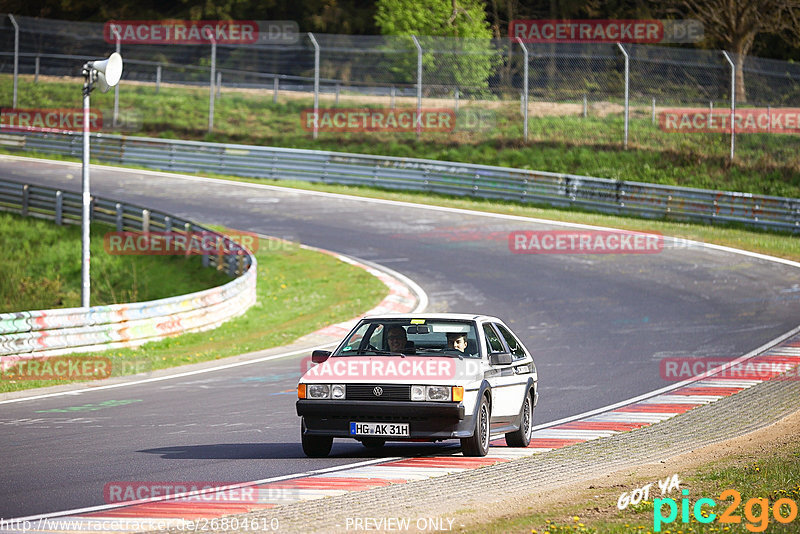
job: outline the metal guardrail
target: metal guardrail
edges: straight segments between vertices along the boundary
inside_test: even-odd
[[[123,165],[135,165],[162,170],[189,173],[201,172],[269,179],[287,179],[336,184],[368,186],[513,201],[559,207],[576,207],[592,211],[674,220],[719,223],[735,222],[771,230],[800,232],[800,199],[660,185],[557,173],[461,163],[308,150],[95,134],[92,140],[92,156],[99,161]],[[1,136],[0,143],[12,149],[81,157],[82,133],[52,133],[28,132]]]
[[[186,220],[157,211],[96,197],[92,201],[92,221],[110,224],[118,231],[153,232],[173,232],[177,235],[202,233],[221,240],[227,255],[201,255],[203,265],[225,271],[236,279],[223,285],[199,292],[146,302],[75,308],[69,308],[0,314],[0,366],[6,369],[20,359],[134,346],[182,333],[213,328],[246,311],[256,301],[256,259],[251,253],[224,235]],[[81,194],[8,181],[0,181],[0,211],[16,212],[22,215],[53,220],[58,224],[81,223]],[[197,249],[200,243],[187,238],[188,247]]]

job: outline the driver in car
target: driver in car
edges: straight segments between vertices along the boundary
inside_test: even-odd
[[[447,339],[449,348],[451,348],[463,353],[466,349],[467,345],[467,337],[465,333],[447,333]]]

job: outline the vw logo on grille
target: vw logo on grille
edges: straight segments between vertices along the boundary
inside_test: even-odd
[[[376,396],[380,396],[383,394],[383,390],[380,386],[376,386],[373,390],[373,394]]]

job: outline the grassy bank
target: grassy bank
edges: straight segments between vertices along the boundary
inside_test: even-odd
[[[742,134],[737,137],[737,159],[733,165],[728,163],[729,136],[725,134],[680,134],[664,132],[651,122],[649,106],[634,107],[631,115],[629,149],[623,149],[623,122],[618,105],[602,112],[592,110],[586,118],[559,103],[533,102],[528,143],[522,142],[523,134],[518,102],[461,102],[461,115],[475,109],[483,113],[478,121],[458,120],[452,133],[424,133],[419,141],[413,133],[321,133],[316,141],[301,123],[301,112],[313,105],[308,94],[280,93],[277,103],[273,103],[271,90],[245,90],[225,89],[215,104],[215,132],[208,135],[208,89],[162,86],[157,95],[152,84],[122,83],[120,87],[121,127],[135,135],[331,150],[478,163],[685,186],[794,197],[800,197],[800,141],[793,135]],[[77,79],[34,83],[31,77],[21,77],[19,108],[65,107],[74,108],[79,104],[81,83]],[[343,95],[339,107],[388,106],[389,100]],[[102,111],[108,129],[114,93],[92,95],[92,106]],[[0,76],[0,99],[11,101],[11,78]],[[452,101],[425,100],[426,107],[452,107]],[[335,100],[329,94],[321,99],[320,107],[334,107]],[[400,100],[397,106],[414,107],[411,99]]]
[[[766,532],[780,534],[797,532],[800,524],[796,506],[800,504],[800,446],[795,442],[754,458],[752,454],[734,454],[703,465],[691,475],[680,474],[680,489],[689,491],[688,497],[674,490],[661,497],[660,489],[653,483],[654,496],[621,510],[616,506],[622,492],[629,492],[643,484],[607,489],[590,486],[591,497],[574,497],[543,512],[524,514],[470,527],[461,532],[495,534],[519,533],[530,534],[564,534],[569,533],[606,534],[653,533],[658,525],[662,534],[693,534]],[[659,498],[672,498],[676,500],[677,516],[670,522],[654,520],[654,512],[660,517],[669,518],[669,505],[659,502]],[[776,502],[783,519],[793,517],[791,506],[786,500],[795,503],[793,520],[785,524],[778,522],[773,514]],[[712,509],[707,502],[697,511],[702,522],[693,515],[695,505],[700,498],[710,498],[717,504]],[[688,520],[683,522],[681,498],[688,498]],[[741,502],[734,502],[735,496],[722,496],[724,490],[737,490]],[[728,513],[732,520],[739,519],[739,523],[722,521],[724,513]],[[763,500],[760,504],[748,503],[751,499]],[[644,485],[654,480],[645,480]]]
[[[92,353],[91,357],[105,357],[112,360],[112,376],[144,372],[216,359],[287,344],[303,335],[330,324],[355,317],[377,304],[387,293],[386,287],[378,280],[363,270],[342,262],[331,256],[302,248],[296,244],[262,239],[256,255],[258,262],[257,303],[244,314],[211,331],[193,333],[146,344],[139,348]],[[205,274],[218,274],[212,269],[184,270],[181,258],[171,271],[164,268],[160,271],[164,286],[175,287],[171,278],[193,281]],[[0,382],[0,393],[68,383],[64,381],[7,380],[3,378]],[[80,267],[76,271],[63,274],[64,284],[80,283]],[[35,241],[23,240],[31,252],[35,254]],[[42,230],[47,231],[49,225],[58,230],[72,231],[43,222]],[[80,235],[72,247],[80,254]],[[63,260],[79,267],[80,261]],[[95,256],[99,262],[104,254],[100,251]],[[190,263],[200,265],[199,259],[195,258]],[[231,279],[224,277],[222,283]],[[179,288],[189,286],[178,284]]]
[[[7,213],[0,213],[0,274],[0,313],[29,310],[76,307],[81,306],[81,226],[58,226],[50,221],[22,217]],[[107,254],[103,247],[103,235],[113,229],[96,224],[92,226],[91,251],[91,305],[101,305],[152,300],[199,291],[225,283],[231,279],[214,269],[204,269],[197,257],[157,256],[128,256]]]

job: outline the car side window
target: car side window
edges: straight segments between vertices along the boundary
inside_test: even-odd
[[[511,352],[513,359],[521,359],[526,357],[526,353],[524,349],[511,332],[500,324],[495,324],[495,326],[503,337]]]
[[[502,343],[494,329],[488,324],[484,324],[483,327],[484,333],[487,343],[490,352],[503,352],[504,349]]]

